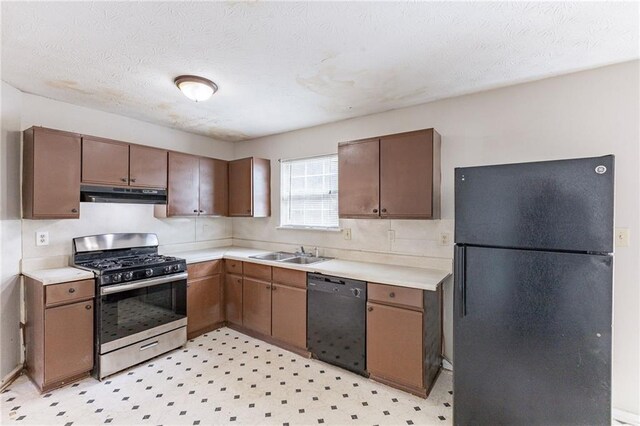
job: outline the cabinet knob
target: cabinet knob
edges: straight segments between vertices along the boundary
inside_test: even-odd
[[[123,182],[127,182],[129,180],[126,178],[121,178],[122,183]]]
[[[249,209],[246,210],[247,213],[251,213],[251,210]]]
[[[74,293],[76,291],[75,288],[69,288],[68,292],[70,293]]]
[[[271,287],[272,291],[276,291],[277,289],[277,287],[273,286]]]
[[[373,307],[369,306],[371,307],[369,307],[366,309],[370,312],[373,311]]]
[[[241,279],[237,279],[237,283],[240,284],[241,283]]]
[[[378,209],[373,209],[373,213],[378,213]]]
[[[205,211],[203,210],[199,210],[199,213],[205,213]]]
[[[266,285],[266,289],[271,289],[271,286],[270,285]]]
[[[71,208],[71,212],[76,213],[78,212],[78,209],[77,208],[73,208],[72,210]]]
[[[194,213],[198,213],[198,210],[196,209],[193,210]]]
[[[85,309],[88,310],[89,310],[93,307],[90,305],[85,305]]]
[[[135,178],[131,178],[130,181],[131,182],[136,182],[136,179]]]
[[[396,297],[395,296],[395,294],[396,293],[393,292],[389,293],[389,297],[392,298]]]
[[[386,207],[385,209],[384,207],[381,211],[382,213],[386,213],[387,211]]]

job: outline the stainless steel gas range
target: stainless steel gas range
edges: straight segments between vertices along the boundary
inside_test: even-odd
[[[154,234],[136,233],[87,236],[73,239],[72,266],[94,272],[96,285],[95,352],[95,366],[93,375],[100,380],[107,376],[186,344],[186,297],[187,277],[186,260],[158,254],[158,237]]]

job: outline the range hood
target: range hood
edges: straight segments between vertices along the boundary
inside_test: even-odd
[[[163,189],[124,188],[118,187],[107,187],[88,185],[81,185],[81,202],[121,203],[144,204],[167,204],[167,191]]]

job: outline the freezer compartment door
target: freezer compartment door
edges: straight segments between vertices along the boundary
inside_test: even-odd
[[[610,424],[611,401],[612,258],[608,256],[470,247],[456,247],[456,281],[454,289],[454,425],[561,425]]]
[[[499,247],[578,251],[608,253],[613,252],[613,235],[614,157],[610,155],[604,157],[479,167],[459,168],[455,169],[455,243]]]

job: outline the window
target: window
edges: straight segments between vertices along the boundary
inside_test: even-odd
[[[339,224],[338,219],[338,161],[337,154],[281,161],[281,227],[290,227],[337,228]]]

